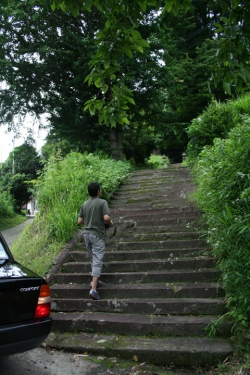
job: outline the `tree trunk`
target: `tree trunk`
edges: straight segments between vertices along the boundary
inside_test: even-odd
[[[113,158],[118,161],[118,160],[122,160],[123,156],[123,146],[122,148],[123,135],[122,126],[118,124],[116,127],[111,129],[110,142],[111,149]]]

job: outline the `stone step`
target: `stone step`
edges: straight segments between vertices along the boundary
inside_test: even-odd
[[[226,311],[224,299],[215,298],[211,299],[207,298],[153,298],[109,299],[103,299],[91,302],[90,299],[82,298],[89,292],[89,288],[84,290],[79,288],[78,293],[78,298],[74,298],[71,293],[67,299],[64,292],[65,289],[62,289],[61,294],[58,289],[54,289],[52,294],[53,298],[52,307],[52,311],[56,312],[87,311],[93,312],[116,313],[129,314],[178,315],[223,315]],[[62,296],[54,297],[55,294]]]
[[[157,205],[161,208],[160,204],[164,204],[170,207],[194,207],[193,203],[186,200],[183,191],[179,191],[175,190],[175,192],[171,193],[166,193],[159,191],[154,195],[146,195],[145,193],[140,195],[136,195],[116,197],[110,197],[110,207],[116,207],[120,205],[124,206],[137,203],[140,207],[144,203],[150,203],[153,205]]]
[[[169,202],[165,202],[166,208],[164,205],[159,207],[147,207],[142,205],[144,204],[140,204],[134,205],[136,204],[128,205],[129,204],[119,207],[119,204],[115,207],[111,205],[110,209],[113,215],[118,214],[125,212],[127,214],[135,215],[148,214],[148,213],[152,215],[158,219],[157,216],[166,216],[165,219],[172,219],[171,215],[174,215],[173,218],[177,218],[181,219],[187,215],[194,216],[198,214],[201,216],[201,212],[196,207],[191,204],[183,204],[183,207],[178,205],[173,204]],[[174,214],[179,214],[175,216]]]
[[[191,177],[186,175],[173,173],[172,174],[158,175],[154,175],[150,178],[149,179],[147,175],[143,176],[135,176],[126,180],[125,184],[121,185],[119,189],[120,190],[126,189],[136,185],[143,186],[149,186],[156,187],[165,184],[165,186],[170,186],[168,185],[174,183],[176,184],[181,183],[185,183],[188,187],[190,184],[194,184],[194,182]]]
[[[122,191],[118,193],[110,195],[110,202],[111,206],[124,200],[128,203],[135,203],[133,202],[139,203],[145,201],[150,201],[163,202],[174,205],[185,205],[192,206],[193,204],[192,202],[186,199],[187,196],[192,194],[194,189],[187,189],[181,186],[174,186],[166,190],[165,187],[160,188],[156,189],[149,193],[146,193],[149,188],[138,188],[135,190],[131,189],[131,190]]]
[[[153,191],[161,190],[165,189],[165,191],[173,189],[191,192],[195,189],[195,184],[190,180],[189,180],[182,178],[164,178],[159,182],[144,179],[143,181],[137,180],[131,181],[131,182],[121,186],[117,192],[112,192],[112,195],[117,194],[132,194],[144,189],[146,193],[149,192]]]
[[[148,223],[147,221],[145,226],[141,225],[137,225],[133,222],[121,223],[117,222],[119,223],[116,223],[118,233],[121,234],[130,234],[134,235],[139,234],[148,234],[152,232],[155,233],[178,233],[194,232],[195,228],[195,223],[193,226],[191,223],[188,225],[182,225],[177,223],[176,225],[159,225],[162,223],[158,222],[160,224],[158,225],[151,226],[149,222]],[[204,231],[200,231],[199,234],[203,236],[207,234],[208,233]],[[197,229],[194,233],[198,234]]]
[[[180,177],[175,178],[173,177],[168,178],[163,178],[159,180],[150,179],[136,180],[137,179],[132,180],[125,185],[122,185],[119,189],[118,194],[127,193],[131,193],[136,192],[143,189],[147,192],[156,191],[166,189],[164,190],[171,189],[177,188],[175,189],[181,191],[187,191],[191,192],[195,189],[196,185],[191,179],[187,179]]]
[[[111,211],[111,215],[112,219],[116,222],[125,222],[128,220],[137,222],[142,221],[144,222],[150,220],[150,221],[159,220],[163,221],[168,220],[182,220],[182,222],[187,221],[187,222],[196,220],[201,217],[201,213],[198,211],[186,211],[183,209],[178,211],[177,209],[170,210],[165,208],[160,210],[151,208],[143,210],[141,209],[133,210],[129,209],[125,209],[121,210],[120,209]]]
[[[146,178],[150,177],[158,179],[160,175],[160,177],[169,176],[173,175],[176,176],[180,175],[181,176],[185,176],[186,179],[187,177],[191,175],[190,170],[189,168],[185,167],[176,168],[172,168],[168,167],[169,168],[155,169],[145,169],[133,171],[131,171],[126,179],[126,184],[128,180],[129,181],[134,180],[138,177],[141,181],[144,177]]]
[[[191,270],[208,269],[214,267],[216,262],[214,258],[208,257],[202,257],[201,259],[197,258],[175,259],[174,258],[163,260],[160,259],[156,260],[130,260],[129,262],[125,261],[119,261],[103,262],[102,273],[127,272],[150,272],[155,271],[178,270],[183,269],[187,270]],[[61,267],[61,272],[66,273],[84,273],[88,272],[90,267],[88,262],[69,262],[64,264],[62,268]]]
[[[48,346],[59,350],[80,353],[87,353],[92,355],[96,355],[121,358],[131,360],[135,360],[139,363],[145,362],[164,366],[174,364],[181,366],[207,366],[215,365],[222,362],[232,354],[232,347],[224,340],[217,338],[213,340],[207,338],[197,337],[166,337],[168,338],[119,336],[114,334],[108,335],[93,333],[73,333],[70,335],[58,332],[56,336],[53,332],[46,341]]]
[[[195,249],[191,248],[186,249],[185,248],[181,249],[175,249],[167,250],[163,249],[159,250],[155,249],[156,250],[134,250],[133,252],[129,251],[105,251],[104,261],[125,261],[129,259],[131,261],[135,260],[156,259],[171,259],[187,257],[193,256],[197,257],[198,256],[205,256],[209,255],[209,250],[204,248],[199,248]],[[85,247],[85,243],[81,245],[78,245],[75,251],[70,252],[69,257],[68,255],[67,261],[78,262],[85,262],[89,261]]]
[[[132,231],[127,232],[118,230],[116,234],[117,236],[114,240],[114,241],[118,242],[127,242],[125,241],[132,242],[152,241],[183,240],[181,241],[188,240],[198,239],[201,237],[201,233],[188,231],[182,232],[164,232],[163,228],[163,232],[159,231],[158,232],[159,228],[158,228],[156,233],[155,231],[150,233],[141,233],[139,232],[135,233]],[[110,234],[112,231],[112,229],[110,229]]]
[[[117,199],[113,199],[111,204],[110,205],[111,209],[124,207],[125,208],[132,207],[132,209],[135,205],[139,206],[135,208],[141,207],[142,208],[152,207],[157,208],[174,208],[180,210],[180,208],[186,208],[193,207],[192,204],[186,202],[178,197],[170,196],[172,197],[163,197],[164,198],[168,200],[163,200],[161,196],[160,198],[152,197],[147,197],[143,196],[145,197],[136,197]]]
[[[117,222],[115,216],[112,215],[117,226],[117,229],[122,228],[122,229],[131,228],[136,228],[134,229],[143,228],[147,233],[149,229],[148,227],[152,227],[152,231],[154,231],[157,229],[154,227],[162,227],[164,226],[167,230],[167,227],[171,226],[172,230],[175,228],[178,230],[179,225],[183,227],[184,226],[187,228],[193,228],[194,226],[198,226],[199,224],[197,220],[197,215],[191,214],[189,218],[180,218],[176,217],[174,218],[170,217],[166,219],[161,219],[157,218],[157,215],[152,221],[152,216],[147,221],[147,214],[146,217],[144,215],[145,220],[144,222],[142,217],[141,220],[137,220],[138,216],[134,216],[134,220],[131,218],[120,220],[119,216]]]
[[[166,298],[170,298],[174,304],[179,298],[196,299],[209,299],[209,303],[213,304],[213,299],[224,297],[224,292],[221,286],[217,283],[198,282],[190,283],[168,283],[160,284],[158,280],[153,284],[138,284],[134,283],[128,284],[114,284],[108,283],[104,275],[103,281],[107,282],[106,286],[98,289],[101,297],[101,301],[105,300],[120,300],[124,299],[124,304],[130,303],[132,300],[145,299],[160,299],[162,304]],[[77,284],[73,283],[66,284],[55,284],[51,286],[51,292],[52,298],[69,299],[71,298],[84,300],[85,297],[92,309],[94,305],[89,303],[90,302],[88,295],[90,288],[90,282],[91,278],[89,273],[86,278]],[[100,301],[94,301],[95,303],[100,302]],[[116,302],[109,302],[112,304]]]
[[[114,333],[123,335],[152,336],[162,337],[167,336],[183,337],[192,336],[204,336],[205,330],[208,325],[215,316],[157,316],[138,314],[129,314],[109,313],[107,314],[95,312],[74,312],[68,313],[66,312],[62,314],[58,313],[51,313],[52,321],[52,329],[61,332],[68,331],[66,332],[84,331],[110,333]],[[231,324],[227,322],[222,322],[219,334],[224,337],[230,335]]]
[[[217,280],[222,273],[217,269],[205,269],[203,270],[178,270],[143,272],[132,272],[102,273],[102,280],[106,283],[112,284],[116,284],[143,283],[141,284],[151,283],[192,282],[207,282]],[[90,273],[61,273],[55,275],[54,280],[55,284],[68,284],[72,283],[81,284],[89,283]]]
[[[141,199],[136,202],[134,198],[130,200],[126,201],[119,200],[115,201],[114,200],[112,205],[110,205],[111,212],[112,212],[117,209],[120,210],[124,211],[129,210],[136,210],[140,209],[141,210],[163,209],[167,212],[165,213],[184,212],[191,211],[196,212],[200,212],[196,209],[192,208],[192,205],[185,204],[184,202],[162,201],[160,198],[159,200],[155,199],[153,200]]]
[[[141,250],[162,249],[170,249],[191,248],[195,248],[206,247],[207,245],[206,240],[196,239],[187,240],[189,239],[186,240],[173,240],[151,241],[141,241],[135,242],[131,241],[115,243],[110,240],[111,241],[107,243],[107,250],[110,248],[115,248],[118,250],[125,250],[127,251],[132,250],[136,250],[143,249]]]

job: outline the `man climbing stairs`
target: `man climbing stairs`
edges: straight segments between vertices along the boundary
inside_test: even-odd
[[[57,334],[51,338],[48,345],[67,350],[132,359],[134,355],[140,361],[145,361],[156,364],[197,365],[211,365],[223,360],[233,352],[228,342],[230,334],[230,325],[227,321],[221,325],[219,335],[212,340],[206,337],[206,329],[209,323],[225,313],[224,293],[219,283],[220,274],[206,241],[206,235],[199,221],[201,214],[187,197],[195,189],[188,167],[177,167],[173,165],[166,169],[137,171],[132,173],[123,186],[113,194],[110,206],[112,217],[117,226],[117,234],[107,242],[101,280],[106,284],[98,290],[101,300],[93,301],[88,296],[90,285],[90,266],[83,239],[79,240],[75,247],[68,251],[67,257],[60,270],[53,278],[51,288],[52,295],[53,331]]]

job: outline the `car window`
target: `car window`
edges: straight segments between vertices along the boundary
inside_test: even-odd
[[[0,241],[0,260],[7,259],[9,258],[8,254],[6,252],[4,247],[2,243]]]

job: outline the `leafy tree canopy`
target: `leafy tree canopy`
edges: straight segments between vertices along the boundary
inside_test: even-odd
[[[76,17],[82,9],[91,10],[96,7],[102,12],[106,20],[105,27],[97,35],[96,41],[98,49],[94,57],[90,62],[91,73],[86,78],[89,83],[95,82],[105,94],[108,90],[110,84],[112,92],[111,108],[119,110],[109,114],[109,107],[96,98],[87,102],[86,107],[93,113],[97,108],[101,114],[100,121],[108,122],[111,114],[111,125],[115,126],[115,122],[122,123],[127,122],[121,107],[128,102],[133,103],[130,92],[126,91],[125,77],[119,79],[117,84],[116,77],[111,78],[111,83],[106,83],[111,73],[116,76],[119,69],[117,62],[121,54],[125,53],[131,57],[134,49],[142,51],[144,47],[148,47],[136,29],[144,13],[151,7],[158,9],[161,4],[165,11],[172,12],[176,15],[181,9],[188,9],[195,4],[195,0],[186,0],[182,2],[178,0],[148,1],[110,0],[112,1],[96,0],[83,1],[79,0],[51,0],[52,9],[59,8],[66,12],[70,9]],[[211,0],[204,4],[204,8],[211,16],[217,12],[218,18],[214,25],[215,31],[220,41],[220,45],[217,54],[217,61],[214,65],[214,80],[216,84],[222,79],[225,91],[230,95],[232,85],[241,90],[243,83],[250,80],[249,54],[250,20],[250,0],[226,0],[215,2]],[[125,93],[120,92],[123,88]]]

